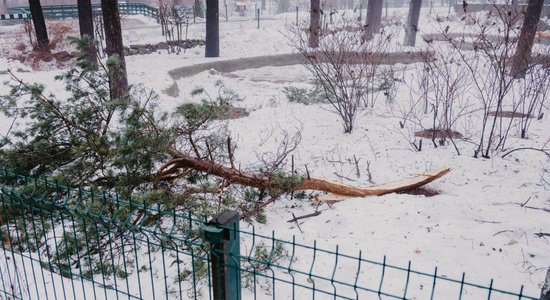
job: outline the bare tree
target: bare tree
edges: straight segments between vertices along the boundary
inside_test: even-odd
[[[544,2],[544,0],[529,0],[527,8],[525,12],[524,20],[515,55],[514,56],[511,73],[517,77],[525,77],[526,72],[530,63],[532,48],[534,41]]]
[[[180,54],[181,48],[183,38],[187,39],[188,26],[194,12],[190,9],[180,7],[176,7],[172,1],[160,0],[159,3],[159,17],[163,34],[169,47],[169,51]],[[183,33],[185,24],[185,38]]]

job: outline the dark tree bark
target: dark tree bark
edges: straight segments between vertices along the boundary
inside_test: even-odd
[[[544,0],[529,0],[525,14],[524,20],[515,54],[513,58],[511,70],[511,74],[519,78],[524,78],[531,59],[531,54],[535,36],[542,11],[544,2]]]
[[[219,57],[219,9],[218,0],[206,0],[206,30],[205,53],[205,57]]]
[[[409,10],[408,17],[405,29],[405,33],[404,46],[415,46],[417,31],[418,33],[418,26],[421,8],[422,4],[422,0],[411,0],[409,6]]]
[[[309,38],[308,43],[309,47],[315,48],[319,46],[319,40],[321,28],[320,27],[320,0],[311,0],[310,21],[309,34]]]
[[[43,48],[49,44],[49,40],[48,36],[44,17],[41,5],[40,0],[29,0],[29,5],[35,29],[36,36],[38,45],[39,48]]]
[[[373,35],[380,32],[381,26],[382,15],[383,5],[383,0],[369,0],[367,8],[367,21],[366,26],[365,39],[368,40],[372,39]]]
[[[93,13],[91,2],[91,0],[78,0],[77,4],[78,6],[79,23],[80,33],[81,38],[87,43],[84,47],[84,51],[86,54],[86,59],[91,63],[95,65],[97,64],[96,50],[93,42],[94,38]]]
[[[101,0],[102,13],[104,24],[106,47],[106,51],[109,58],[116,56],[118,60],[116,65],[109,69],[109,81],[110,95],[111,99],[116,99],[121,97],[126,93],[128,86],[126,69],[124,51],[122,38],[120,18],[118,8],[117,1],[107,0]]]
[[[203,18],[204,17],[203,6],[203,2],[200,0],[195,0],[194,3],[194,16],[197,17]]]
[[[550,300],[550,267],[549,267],[546,275],[544,284],[541,290],[541,293],[540,300]]]

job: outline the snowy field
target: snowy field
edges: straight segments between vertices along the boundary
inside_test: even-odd
[[[225,121],[237,146],[235,159],[244,165],[257,163],[258,154],[272,152],[284,131],[291,133],[301,130],[302,141],[294,153],[295,164],[300,172],[305,173],[305,164],[313,176],[358,186],[369,186],[412,177],[418,174],[443,167],[452,167],[452,172],[427,186],[439,193],[431,198],[421,195],[393,194],[377,197],[349,199],[332,205],[321,204],[319,216],[301,220],[299,224],[286,222],[294,215],[299,216],[314,212],[317,206],[308,200],[292,200],[287,195],[266,208],[267,224],[241,222],[241,227],[270,236],[274,230],[278,238],[312,244],[315,239],[323,249],[335,249],[338,244],[340,252],[356,256],[361,249],[363,257],[381,261],[384,255],[391,264],[406,267],[410,260],[414,269],[429,272],[438,266],[438,273],[459,279],[464,271],[469,281],[486,285],[494,278],[493,287],[516,292],[524,285],[524,294],[538,296],[550,263],[550,238],[534,234],[550,231],[550,174],[550,158],[543,153],[529,150],[517,151],[503,158],[506,152],[492,153],[491,158],[473,158],[479,118],[475,112],[457,122],[456,130],[463,134],[464,138],[455,140],[459,155],[451,143],[435,148],[427,138],[420,153],[412,145],[415,131],[430,128],[429,115],[421,123],[400,128],[401,110],[417,92],[413,78],[421,64],[397,65],[391,67],[404,81],[396,87],[395,99],[388,101],[382,93],[378,93],[374,107],[360,112],[352,134],[344,134],[339,119],[328,104],[310,105],[289,102],[282,89],[289,86],[310,87],[313,76],[304,66],[266,67],[224,73],[208,71],[175,80],[167,73],[175,68],[218,60],[295,52],[285,36],[296,15],[291,14],[266,17],[257,30],[255,21],[250,19],[220,20],[220,58],[204,58],[204,47],[193,48],[179,54],[157,53],[126,57],[129,83],[140,84],[159,93],[162,99],[162,109],[168,111],[190,99],[190,91],[200,85],[215,95],[218,80],[245,99],[235,104],[251,113],[248,117]],[[65,92],[62,85],[52,78],[64,71],[43,61],[37,70],[14,59],[14,42],[25,37],[22,26],[0,26],[0,94],[8,93],[6,69],[25,81],[42,83],[60,98]],[[550,136],[550,100],[546,100],[543,119],[533,119],[527,139],[519,139],[519,123],[512,123],[507,149],[548,147]],[[124,17],[123,36],[125,45],[164,41],[156,21],[144,17]],[[436,22],[436,15],[447,17],[447,8],[440,8],[430,15],[425,7],[421,15],[420,33],[437,33],[441,25]],[[404,37],[401,31],[391,51],[422,50],[426,45],[419,35],[416,49],[399,46]],[[204,23],[200,22],[189,26],[189,38],[204,39]],[[449,23],[454,32],[472,30],[453,17]],[[179,87],[179,96],[171,97],[162,92],[175,83]],[[4,118],[0,125],[1,134],[5,134],[13,122]],[[405,19],[405,9],[389,11],[395,19]],[[356,165],[350,161],[355,157],[359,160],[360,177],[356,173]],[[77,20],[65,22],[76,32]],[[411,288],[411,295],[423,288],[414,284]],[[330,268],[332,262],[321,263]]]

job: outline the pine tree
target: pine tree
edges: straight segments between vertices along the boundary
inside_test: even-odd
[[[91,2],[91,0],[78,0],[78,10],[79,20],[80,34],[81,38],[86,44],[84,51],[89,62],[93,64],[97,64],[96,50],[93,41],[94,37],[93,16],[93,12]]]
[[[29,5],[35,29],[36,36],[38,45],[41,48],[45,48],[49,44],[49,40],[47,30],[40,0],[29,0]]]
[[[111,99],[117,99],[123,97],[128,88],[128,85],[122,36],[120,19],[117,1],[106,0],[102,0],[101,3],[104,25],[106,46],[106,51],[110,61],[107,64],[109,68],[109,83]]]

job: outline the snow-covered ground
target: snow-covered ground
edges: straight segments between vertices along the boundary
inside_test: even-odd
[[[540,152],[518,151],[504,158],[494,154],[490,159],[472,158],[475,147],[470,140],[455,140],[461,155],[457,154],[452,144],[435,148],[425,139],[422,151],[417,152],[410,143],[414,138],[412,128],[400,128],[397,110],[411,97],[411,84],[400,84],[393,104],[386,102],[383,95],[379,95],[375,107],[361,113],[351,134],[344,134],[338,116],[332,112],[329,105],[306,105],[289,102],[283,92],[285,86],[309,86],[313,77],[303,66],[267,67],[238,71],[228,74],[205,71],[194,76],[173,80],[167,72],[178,67],[217,60],[294,52],[285,36],[288,26],[294,22],[294,14],[265,18],[258,30],[256,21],[243,19],[220,22],[220,58],[204,58],[204,47],[189,49],[180,55],[163,53],[126,57],[129,80],[132,84],[142,84],[160,93],[175,82],[179,88],[179,97],[162,96],[162,109],[169,110],[186,101],[191,90],[199,85],[215,93],[214,83],[219,80],[245,99],[237,104],[250,111],[249,117],[226,121],[237,145],[236,159],[244,165],[256,163],[258,153],[272,152],[282,131],[295,132],[302,129],[302,140],[294,155],[299,171],[306,165],[312,175],[359,186],[367,186],[413,177],[417,174],[446,166],[453,169],[449,174],[428,186],[440,194],[430,197],[403,194],[351,199],[328,206],[322,203],[319,216],[302,220],[299,224],[286,222],[294,215],[298,216],[313,212],[317,207],[308,200],[292,200],[284,196],[266,209],[267,224],[240,224],[247,230],[253,225],[257,232],[270,236],[274,230],[278,238],[312,244],[315,239],[319,248],[332,249],[339,245],[339,252],[355,255],[361,250],[364,257],[381,261],[385,254],[389,263],[405,267],[410,259],[413,269],[430,272],[438,265],[438,273],[459,279],[465,271],[469,280],[486,286],[494,278],[494,287],[518,292],[521,285],[525,286],[524,295],[538,295],[550,262],[550,239],[534,235],[540,232],[550,232],[550,213],[541,209],[550,207],[550,186],[543,184],[544,169],[550,169],[550,159]],[[64,94],[63,87],[52,78],[63,71],[44,65],[42,70],[34,70],[10,58],[16,51],[11,47],[13,39],[24,36],[21,26],[2,26],[0,30],[0,72],[10,68],[23,80],[42,83],[59,96]],[[124,44],[140,44],[163,41],[160,28],[154,21],[145,17],[126,17],[123,33]],[[508,144],[509,149],[524,147],[542,148],[550,137],[550,120],[547,101],[544,118],[532,121],[528,139],[520,139],[517,126],[513,124]],[[430,33],[440,26],[425,8],[421,16],[421,33]],[[465,118],[459,129],[467,136],[475,136],[478,118]],[[189,38],[204,38],[204,22],[189,26]],[[416,65],[397,65],[395,69],[410,77]],[[405,17],[405,10],[389,10],[397,19]],[[356,176],[355,164],[349,162],[354,156],[359,160],[360,176]],[[456,19],[451,24],[454,31],[459,31],[465,26]],[[0,125],[3,135],[12,123],[4,119]],[[411,295],[423,288],[417,285],[410,287]],[[9,74],[0,73],[0,81],[7,82]],[[439,8],[438,14],[447,16],[447,8]],[[8,91],[4,83],[0,88],[0,95]],[[424,42],[419,38],[417,48],[425,47]],[[372,174],[372,182],[368,181],[367,170]],[[332,262],[323,262],[330,268]],[[394,50],[402,50],[397,44]]]

